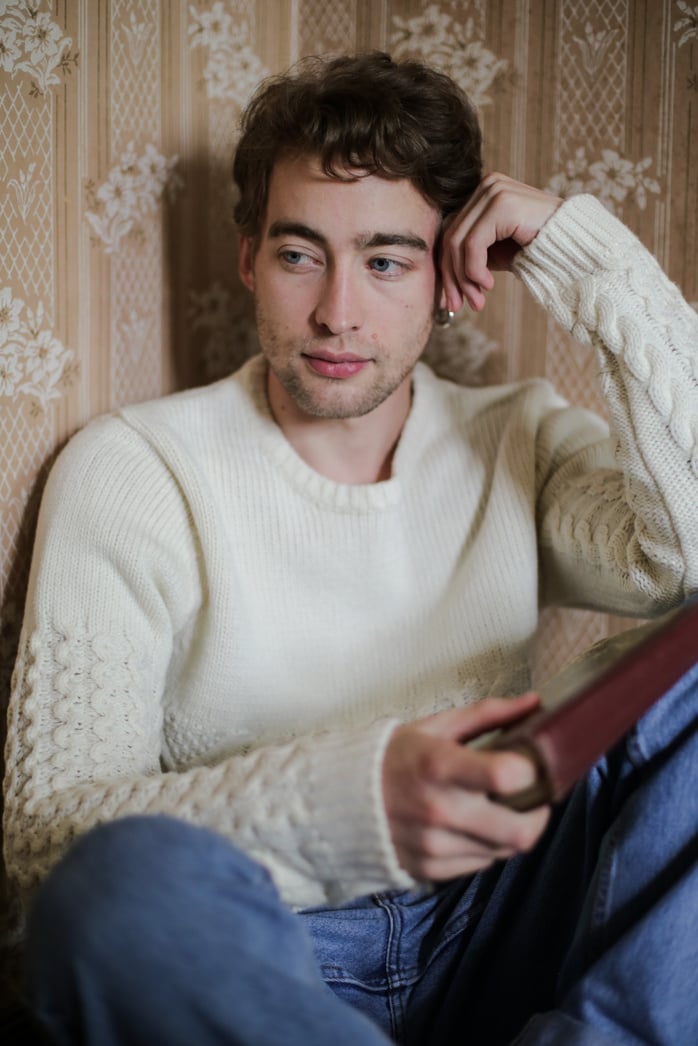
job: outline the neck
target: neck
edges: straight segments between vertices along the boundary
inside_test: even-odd
[[[385,401],[368,414],[358,417],[336,419],[310,416],[299,409],[269,370],[267,384],[268,399],[273,416],[286,438],[306,464],[325,477],[339,483],[364,484],[381,482],[391,477],[393,455],[409,411],[411,402],[411,376]]]

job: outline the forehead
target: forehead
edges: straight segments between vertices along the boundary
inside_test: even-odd
[[[319,230],[329,241],[341,241],[344,237],[356,242],[380,233],[419,237],[432,247],[440,225],[440,213],[415,188],[407,179],[388,179],[359,171],[346,172],[355,179],[346,181],[326,175],[315,157],[283,157],[275,165],[271,177],[263,231],[265,237],[273,223],[294,222]]]

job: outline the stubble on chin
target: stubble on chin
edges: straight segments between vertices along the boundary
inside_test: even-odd
[[[267,361],[277,380],[288,396],[301,411],[311,417],[337,420],[361,417],[372,412],[388,399],[414,370],[414,362],[405,363],[403,367],[385,375],[380,375],[378,362],[370,362],[367,368],[354,378],[344,379],[334,379],[310,373],[300,354],[294,357],[294,363],[281,366],[273,354],[265,353]]]
[[[269,327],[258,311],[257,326],[261,349],[273,374],[287,395],[302,413],[314,418],[339,420],[363,416],[372,412],[392,395],[412,372],[426,345],[431,328],[431,322],[425,324],[421,337],[415,340],[414,350],[402,360],[386,365],[389,356],[379,346],[374,350],[375,354],[367,368],[353,379],[332,379],[311,373],[303,357],[304,353],[311,353],[319,347],[317,339],[291,343],[283,342]]]

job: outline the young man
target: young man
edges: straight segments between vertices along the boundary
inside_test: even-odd
[[[687,675],[557,809],[515,813],[496,799],[531,782],[532,768],[520,755],[479,751],[465,742],[532,711],[538,699],[527,692],[531,647],[541,603],[575,604],[644,615],[676,604],[696,589],[698,578],[698,319],[633,235],[588,196],[563,202],[498,174],[481,177],[479,129],[470,106],[450,80],[422,67],[372,55],[312,63],[264,86],[246,114],[236,161],[241,279],[254,295],[262,354],[225,381],[99,419],[71,442],[54,470],[44,497],[9,722],[5,828],[7,868],[28,898],[41,881],[29,925],[29,998],[54,1042],[207,1044],[552,1043],[698,1042],[698,1008],[688,986],[698,955],[697,799],[691,776],[698,753],[698,672]],[[501,267],[514,269],[536,299],[597,352],[613,431],[587,412],[568,406],[543,381],[467,390],[436,379],[419,360],[437,310],[480,309]]]

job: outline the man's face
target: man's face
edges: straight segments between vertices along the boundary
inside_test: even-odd
[[[263,228],[256,244],[245,238],[241,240],[240,271],[244,284],[254,292],[259,340],[270,367],[270,391],[306,416],[329,418],[350,418],[365,415],[396,394],[404,396],[405,386],[428,338],[432,324],[436,279],[433,252],[440,216],[407,180],[389,180],[368,174],[348,183],[327,177],[313,157],[280,160],[273,170]]]

